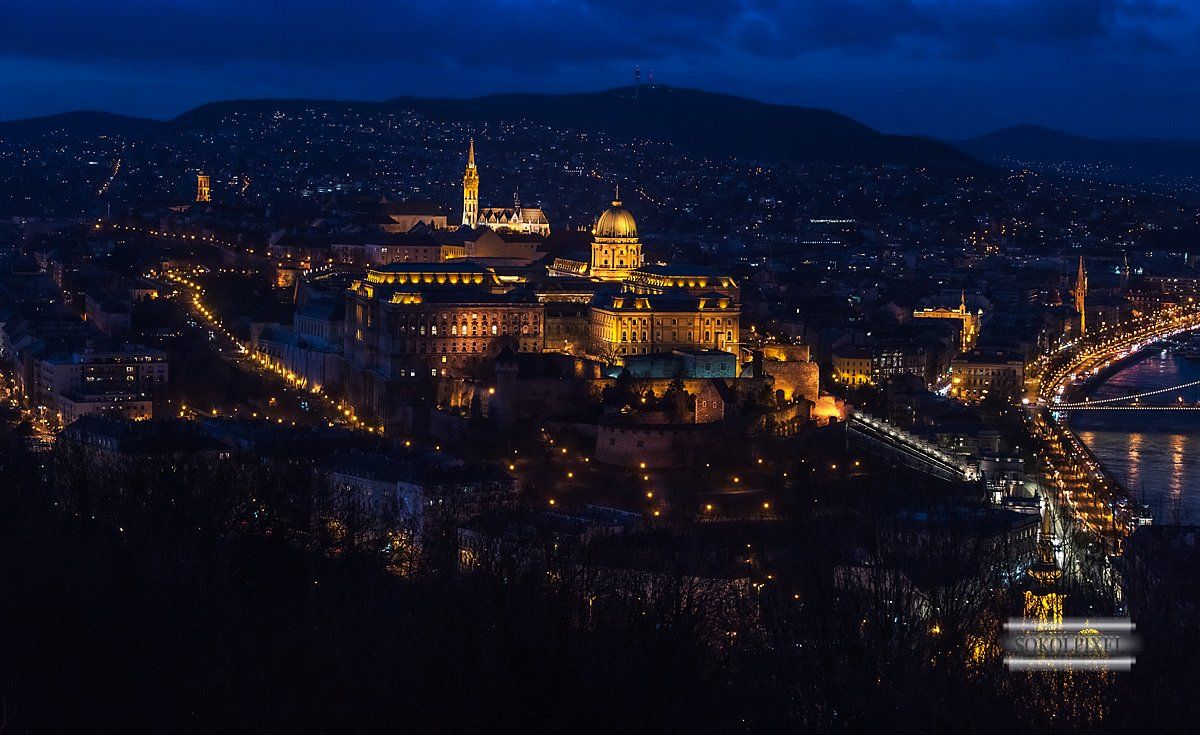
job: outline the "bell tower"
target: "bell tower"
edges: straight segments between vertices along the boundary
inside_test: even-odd
[[[473,137],[469,144],[468,159],[463,179],[463,212],[462,223],[473,228],[477,226],[479,213],[478,206],[479,178],[475,162]]]
[[[1079,337],[1083,338],[1086,334],[1085,301],[1088,287],[1087,278],[1083,257],[1080,256],[1074,293],[1074,305],[1076,310],[1079,314]]]
[[[210,179],[209,175],[202,173],[198,173],[197,178],[197,186],[196,203],[206,203],[211,202]]]

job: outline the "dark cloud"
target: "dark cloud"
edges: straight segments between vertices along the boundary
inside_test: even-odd
[[[344,3],[325,0],[116,0],[105,4],[88,0],[40,0],[10,7],[0,31],[0,47],[10,56],[97,63],[152,62],[195,68],[222,61],[270,60],[301,65],[431,61],[454,65],[495,65],[516,68],[739,51],[792,57],[816,48],[887,49],[903,43],[923,42],[948,53],[996,53],[1007,47],[1087,41],[1115,41],[1126,35],[1153,37],[1153,23],[1181,10],[1177,5],[1146,0],[758,0],[636,2],[628,0],[456,0],[356,0]]]
[[[1118,63],[1195,70],[1196,13],[1187,0],[686,0],[198,0],[39,0],[8,4],[0,27],[0,87],[19,95],[0,102],[0,117],[50,104],[55,90],[78,90],[91,80],[118,99],[136,99],[139,111],[147,111],[158,88],[164,115],[209,93],[219,96],[306,95],[383,97],[403,93],[470,94],[514,88],[565,89],[619,83],[617,73],[637,63],[671,70],[676,82],[701,86],[711,70],[747,81],[748,94],[767,88],[763,80],[800,72],[814,60],[851,59],[876,66],[883,78],[902,68],[936,72],[1025,74],[1068,65],[1085,75]],[[841,72],[835,64],[826,70],[835,80]],[[61,108],[81,106],[64,97]]]

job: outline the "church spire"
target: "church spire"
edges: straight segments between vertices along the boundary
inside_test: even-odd
[[[1080,325],[1079,335],[1081,339],[1086,333],[1085,304],[1088,285],[1083,256],[1081,255],[1079,259],[1076,282],[1074,293],[1074,303],[1076,311],[1079,313]]]
[[[475,160],[473,137],[469,143],[468,159],[463,178],[463,207],[462,224],[473,228],[477,226],[479,213],[478,206],[479,178]]]

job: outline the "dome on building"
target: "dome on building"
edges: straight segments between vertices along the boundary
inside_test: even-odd
[[[594,235],[598,237],[615,238],[637,238],[637,232],[636,223],[631,213],[621,206],[620,200],[614,200],[611,207],[606,210],[600,217],[593,231]]]

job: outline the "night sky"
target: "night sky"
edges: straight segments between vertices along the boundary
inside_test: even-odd
[[[87,108],[165,118],[207,101],[249,97],[312,97],[380,100],[399,95],[464,96],[513,91],[589,91],[630,84],[635,63],[657,82],[735,93],[764,100],[834,109],[888,132],[967,137],[1012,124],[1037,123],[1087,135],[1200,137],[1200,0],[493,0],[15,0],[6,3],[0,28],[0,120]]]

